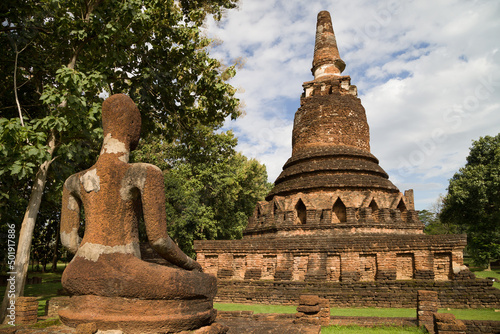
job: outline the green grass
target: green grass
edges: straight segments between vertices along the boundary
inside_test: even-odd
[[[38,311],[38,316],[43,316],[45,313],[45,309],[46,301],[54,297],[58,296],[57,291],[62,288],[61,281],[62,269],[64,268],[64,263],[62,266],[58,265],[58,270],[61,270],[54,273],[52,272],[40,273],[42,272],[29,272],[27,277],[32,277],[34,276],[43,278],[41,284],[33,284],[25,286],[25,296],[32,297],[38,297],[39,304]],[[5,292],[5,286],[0,287],[0,295],[2,299]]]
[[[248,304],[226,303],[214,303],[214,308],[220,311],[253,311],[255,314],[260,313],[288,313],[292,314],[297,312],[296,310],[297,306],[281,305],[275,305],[253,304]]]
[[[362,327],[353,325],[351,326],[341,326],[333,325],[335,326],[322,327],[321,334],[347,333],[352,333],[375,334],[392,334],[399,333],[397,334],[414,333],[429,333],[425,330],[420,328],[414,327],[406,327],[408,326],[398,327],[381,326],[371,327]]]
[[[41,321],[37,322],[37,323],[30,326],[30,328],[37,328],[41,329],[46,328],[52,326],[57,326],[62,324],[59,318],[58,317],[56,318],[51,318]]]
[[[411,317],[416,318],[416,309],[410,308],[331,308],[330,313],[333,316],[347,316],[370,317]]]
[[[59,318],[58,317],[56,318],[51,318],[39,321],[37,323],[29,325],[23,325],[23,327],[31,328],[42,329],[53,326],[57,326],[62,324]],[[13,328],[11,327],[13,326],[5,324],[7,325],[0,325],[0,329],[9,328]]]
[[[500,321],[500,312],[497,312],[493,309],[439,309],[437,313],[450,313],[454,315],[457,319],[466,320],[489,320]]]
[[[25,296],[38,297],[39,302],[38,315],[41,316],[45,314],[45,309],[46,301],[54,297],[58,296],[58,290],[62,289],[62,285],[60,281],[62,272],[49,272],[45,273],[30,273],[29,276],[33,276],[42,277],[42,283],[38,284],[26,285],[25,290]]]
[[[492,277],[496,278],[497,282],[494,282],[493,285],[495,288],[500,289],[500,270],[498,267],[497,269],[493,269],[490,271],[479,270],[477,271],[473,269],[472,270],[474,274],[475,274],[477,278],[483,278]]]
[[[401,317],[416,318],[416,309],[410,308],[331,308],[331,316],[346,316],[369,317]],[[296,306],[274,305],[247,304],[227,303],[214,303],[214,308],[221,311],[252,311],[255,313],[296,313]],[[468,320],[496,320],[500,321],[500,312],[496,312],[492,309],[440,309],[438,313],[449,313],[454,314],[457,319]]]

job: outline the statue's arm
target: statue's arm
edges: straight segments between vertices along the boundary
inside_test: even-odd
[[[61,214],[61,222],[60,226],[61,240],[62,244],[72,253],[76,253],[80,243],[80,237],[78,236],[78,232],[80,220],[80,215],[81,199],[75,195],[79,193],[79,182],[77,175],[71,175],[66,181],[63,187],[63,192]]]
[[[167,232],[167,224],[165,206],[165,194],[163,174],[160,169],[153,165],[144,165],[146,169],[146,174],[141,193],[144,220],[150,245],[157,253],[171,263],[185,269],[202,271],[201,265],[186,255],[169,236]]]

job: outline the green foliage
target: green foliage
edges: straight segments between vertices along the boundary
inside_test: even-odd
[[[423,210],[419,211],[418,215],[420,220],[425,224],[424,233],[431,235],[444,234],[456,234],[463,233],[460,226],[448,221],[444,222],[440,220],[440,215],[442,208],[444,197],[440,196],[435,204],[431,208],[430,210]]]
[[[218,15],[224,7],[234,7],[234,1],[199,2],[185,2],[185,8],[180,8],[172,1],[85,1],[81,2],[53,0],[47,1],[16,1],[5,1],[4,31],[0,39],[4,52],[0,58],[6,65],[5,71],[8,75],[2,84],[5,89],[0,95],[0,108],[4,111],[0,123],[0,146],[1,158],[0,173],[21,179],[32,177],[39,165],[47,159],[45,146],[48,132],[55,131],[58,135],[58,156],[66,156],[71,160],[97,153],[89,150],[88,145],[95,149],[100,142],[99,115],[102,96],[118,92],[127,93],[138,103],[144,119],[146,135],[159,131],[169,140],[190,141],[190,130],[201,123],[215,129],[219,128],[226,117],[236,118],[239,114],[233,88],[222,80],[234,76],[234,67],[223,69],[218,61],[209,57],[206,48],[211,42],[200,34],[199,29],[207,11]],[[24,118],[29,121],[21,127],[13,93],[13,72],[22,84],[17,86]],[[8,192],[2,191],[0,196],[8,196]],[[13,66],[17,53],[18,65]],[[90,140],[87,146],[81,143]]]
[[[443,222],[448,222],[459,225],[468,235],[468,251],[475,263],[479,265],[487,265],[493,260],[500,258],[500,134],[494,137],[486,136],[474,141],[469,154],[466,165],[457,172],[450,181],[447,195],[444,200],[443,208],[440,217]]]
[[[60,196],[46,196],[59,192],[66,177],[91,165],[97,157],[102,140],[100,125],[101,103],[106,96],[116,93],[126,93],[138,104],[143,120],[142,139],[146,142],[160,136],[164,142],[184,147],[188,151],[197,144],[198,128],[204,128],[206,133],[212,134],[220,128],[226,119],[234,119],[240,115],[239,102],[234,96],[235,89],[225,81],[235,75],[234,66],[224,66],[208,54],[207,48],[211,41],[201,34],[200,28],[209,13],[219,19],[224,10],[235,7],[237,0],[195,1],[149,0],[85,0],[81,1],[59,0],[3,0],[0,5],[0,36],[2,75],[0,82],[0,229],[13,222],[19,228],[29,199],[33,179],[43,162],[52,161],[41,208],[48,207],[52,210],[60,205]],[[36,233],[53,229],[54,217],[40,217]],[[56,138],[54,154],[47,153],[48,141],[52,137]],[[200,161],[204,159],[204,152],[198,151]]]
[[[133,158],[138,161],[145,161],[155,164],[165,171],[166,199],[167,218],[169,222],[169,233],[185,253],[194,256],[193,247],[193,240],[216,239],[234,239],[241,238],[248,218],[253,212],[256,202],[263,199],[270,189],[270,185],[267,181],[267,175],[265,167],[253,159],[249,160],[240,154],[235,153],[236,140],[231,132],[213,134],[206,128],[198,128],[197,133],[199,139],[188,148],[184,145],[166,144],[159,140],[154,143],[142,145],[141,149],[135,152]]]

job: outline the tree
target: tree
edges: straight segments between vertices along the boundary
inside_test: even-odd
[[[214,133],[201,126],[196,132],[200,139],[189,147],[176,144],[166,144],[160,139],[144,145],[132,156],[134,160],[152,163],[164,170],[165,183],[167,219],[169,219],[169,234],[186,254],[194,257],[193,241],[209,239],[236,239],[241,238],[249,216],[252,214],[257,201],[262,200],[269,191],[271,184],[267,182],[267,174],[265,166],[234,151],[237,142],[232,132]]]
[[[440,217],[441,221],[456,224],[468,234],[468,243],[467,250],[476,264],[489,266],[490,262],[500,257],[500,134],[494,137],[488,136],[482,137],[473,143],[465,166],[458,171],[450,181]]]
[[[444,197],[441,195],[429,210],[422,210],[418,212],[419,219],[425,224],[424,233],[431,235],[444,234],[455,234],[462,233],[460,227],[453,223],[449,222],[441,222],[440,217],[443,205]]]
[[[57,165],[69,175],[76,164],[86,159],[95,159],[101,141],[100,110],[103,96],[120,92],[130,95],[140,108],[144,122],[143,133],[146,138],[161,132],[170,141],[178,141],[187,145],[193,140],[192,130],[201,124],[213,130],[220,128],[227,117],[234,119],[239,116],[238,101],[234,97],[234,89],[224,80],[234,75],[234,67],[222,68],[219,62],[209,57],[206,49],[210,42],[200,34],[199,29],[208,13],[220,18],[223,9],[234,7],[236,0],[195,1],[151,0],[84,0],[80,1],[60,0],[4,0],[0,6],[2,24],[0,37],[2,72],[0,83],[0,153],[0,197],[3,202],[17,200],[15,208],[25,205],[23,219],[6,214],[9,206],[2,204],[0,213],[3,224],[5,215],[15,219],[19,235],[15,267],[10,270],[16,272],[16,297],[23,294],[33,231],[47,182],[50,169]],[[7,293],[1,310],[6,310]]]

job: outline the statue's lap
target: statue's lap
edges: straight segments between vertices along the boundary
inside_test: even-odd
[[[203,299],[208,298],[212,300],[216,292],[216,278],[211,275],[194,271],[188,271],[181,269],[145,262],[131,254],[102,254],[96,262],[77,256],[72,261],[65,270],[62,279],[62,283],[65,289],[73,295],[94,295],[106,297],[116,297],[150,299]]]
[[[79,324],[91,322],[97,323],[100,329],[114,329],[117,325],[128,333],[156,333],[161,329],[167,331],[179,331],[199,328],[210,324],[215,320],[216,312],[213,308],[213,298],[216,292],[216,277],[207,274],[149,263],[141,260],[131,254],[115,254],[102,254],[97,261],[92,261],[76,256],[64,271],[62,281],[64,287],[72,296],[69,308],[58,311],[63,324],[75,327]]]

